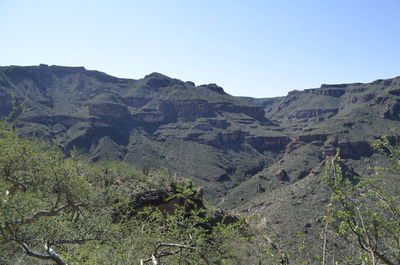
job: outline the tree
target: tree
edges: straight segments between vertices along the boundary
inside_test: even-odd
[[[373,265],[382,263],[390,265],[400,264],[400,209],[399,180],[398,176],[400,172],[400,149],[392,145],[386,137],[374,144],[375,149],[385,156],[387,162],[384,167],[377,167],[371,168],[372,176],[362,178],[358,176],[350,176],[345,166],[337,155],[326,160],[326,171],[324,179],[333,192],[328,207],[328,215],[324,218],[328,226],[334,230],[336,236],[345,240],[348,244],[356,246],[364,253],[360,258],[354,257],[348,257],[349,263],[362,262]]]
[[[158,264],[162,261],[171,264],[233,264],[240,259],[233,248],[239,238],[245,240],[247,226],[243,220],[228,220],[226,215],[218,216],[213,212],[205,208],[201,193],[188,181],[178,183],[168,175],[152,172],[141,174],[122,162],[111,162],[91,163],[81,159],[73,151],[68,158],[61,152],[57,146],[31,137],[21,137],[14,128],[5,122],[0,122],[0,264],[14,264],[17,260],[26,264],[38,264],[44,260],[60,265],[69,263],[80,264],[116,264],[147,263]],[[173,211],[164,211],[152,206],[134,210],[134,193],[138,190],[145,193],[157,189],[162,190],[172,188],[173,194],[162,203],[176,204]]]
[[[73,158],[66,159],[61,151],[55,146],[33,138],[24,138],[19,136],[17,131],[11,126],[4,122],[0,122],[0,256],[0,260],[9,260],[16,255],[21,255],[21,249],[27,255],[37,259],[53,261],[57,264],[67,264],[66,260],[57,253],[54,248],[58,248],[62,252],[63,247],[67,244],[81,244],[88,241],[99,239],[104,229],[99,221],[106,216],[104,206],[100,198],[101,194],[86,176],[80,172],[81,163]],[[94,212],[96,212],[96,220],[94,220]]]

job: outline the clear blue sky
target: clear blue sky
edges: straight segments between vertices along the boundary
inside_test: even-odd
[[[0,65],[37,65],[41,63],[74,66],[84,66],[88,69],[99,70],[119,77],[140,78],[152,72],[160,72],[171,77],[193,81],[197,84],[216,83],[223,87],[229,94],[262,97],[286,95],[289,90],[317,87],[322,83],[368,82],[380,78],[388,78],[400,75],[400,0],[378,0],[299,0],[295,1],[281,0],[240,1],[232,0],[153,0],[134,1],[46,0],[0,0]]]

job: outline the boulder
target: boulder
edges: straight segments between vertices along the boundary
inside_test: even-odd
[[[215,177],[215,181],[220,182],[224,182],[229,181],[231,180],[228,174],[225,173],[221,175]]]
[[[279,170],[276,174],[277,179],[284,182],[289,182],[290,180],[290,179],[287,173],[284,169],[280,169],[282,170]]]

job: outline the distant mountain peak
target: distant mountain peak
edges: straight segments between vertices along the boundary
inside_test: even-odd
[[[199,86],[200,87],[204,87],[208,89],[223,95],[223,94],[227,94],[222,87],[219,86],[214,83],[209,83],[211,84],[207,84]]]
[[[144,79],[151,78],[162,78],[173,79],[165,75],[158,72],[153,72],[149,74],[144,77]]]

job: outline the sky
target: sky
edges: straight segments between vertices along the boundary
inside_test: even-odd
[[[0,65],[37,65],[41,64],[73,66],[83,66],[87,69],[100,71],[119,77],[139,79],[153,72],[157,72],[186,81],[194,81],[196,85],[214,83],[222,86],[227,93],[237,96],[268,97],[285,96],[289,91],[318,87],[323,84],[358,82],[369,82],[379,79],[400,76],[400,0],[394,0],[241,0],[145,0],[141,1],[131,0],[96,1],[90,0],[0,0]]]

